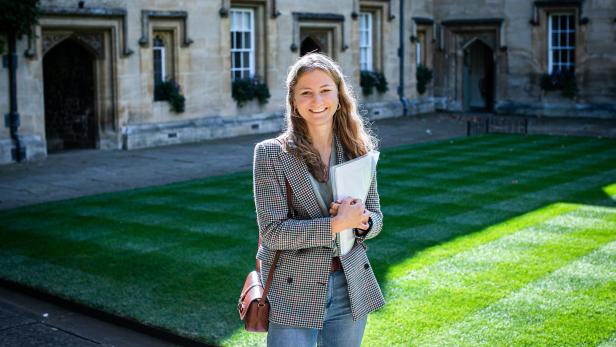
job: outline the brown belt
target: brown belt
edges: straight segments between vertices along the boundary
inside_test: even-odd
[[[330,268],[330,272],[333,273],[338,271],[342,269],[342,265],[339,257],[333,257],[332,260]]]

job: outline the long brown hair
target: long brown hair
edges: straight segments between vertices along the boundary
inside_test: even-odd
[[[333,60],[325,55],[317,53],[311,53],[302,57],[289,68],[286,83],[287,89],[286,116],[286,130],[282,136],[293,143],[289,149],[292,153],[304,161],[314,177],[323,182],[327,180],[325,166],[313,144],[308,131],[308,127],[305,121],[296,111],[294,100],[295,85],[302,74],[318,69],[328,74],[337,86],[338,92],[339,109],[335,113],[333,119],[333,133],[340,141],[347,156],[351,159],[364,155],[377,146],[377,140],[366,126],[357,109],[357,103],[351,89],[346,83],[340,68]]]

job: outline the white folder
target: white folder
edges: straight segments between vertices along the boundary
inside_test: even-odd
[[[335,201],[341,200],[348,197],[360,199],[365,203],[372,179],[372,173],[375,172],[380,153],[377,151],[372,151],[365,155],[332,167],[330,169],[330,178],[332,183],[333,197]],[[355,237],[352,229],[346,229],[340,233],[340,254],[344,256],[353,246],[355,241]]]

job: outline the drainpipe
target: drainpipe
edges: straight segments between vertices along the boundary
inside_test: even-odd
[[[24,161],[26,152],[20,141],[18,133],[18,129],[20,125],[20,117],[17,111],[17,99],[16,76],[17,63],[16,42],[16,33],[13,31],[8,31],[8,43],[9,49],[7,57],[9,73],[9,81],[10,109],[9,113],[5,115],[5,125],[9,126],[11,139],[15,145],[15,149],[12,152],[13,159],[19,162]]]
[[[398,52],[399,60],[399,81],[398,92],[400,101],[403,107],[403,116],[406,116],[408,111],[407,106],[407,102],[404,96],[404,40],[404,0],[400,0],[399,3],[400,8],[399,11],[400,30],[399,33],[399,48]]]

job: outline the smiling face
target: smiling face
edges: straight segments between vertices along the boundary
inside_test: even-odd
[[[315,129],[316,127],[329,126],[331,128],[334,114],[337,110],[338,104],[338,89],[333,79],[325,72],[319,69],[315,69],[304,73],[299,77],[295,86],[293,96],[294,105],[298,113],[305,121],[309,129]]]

